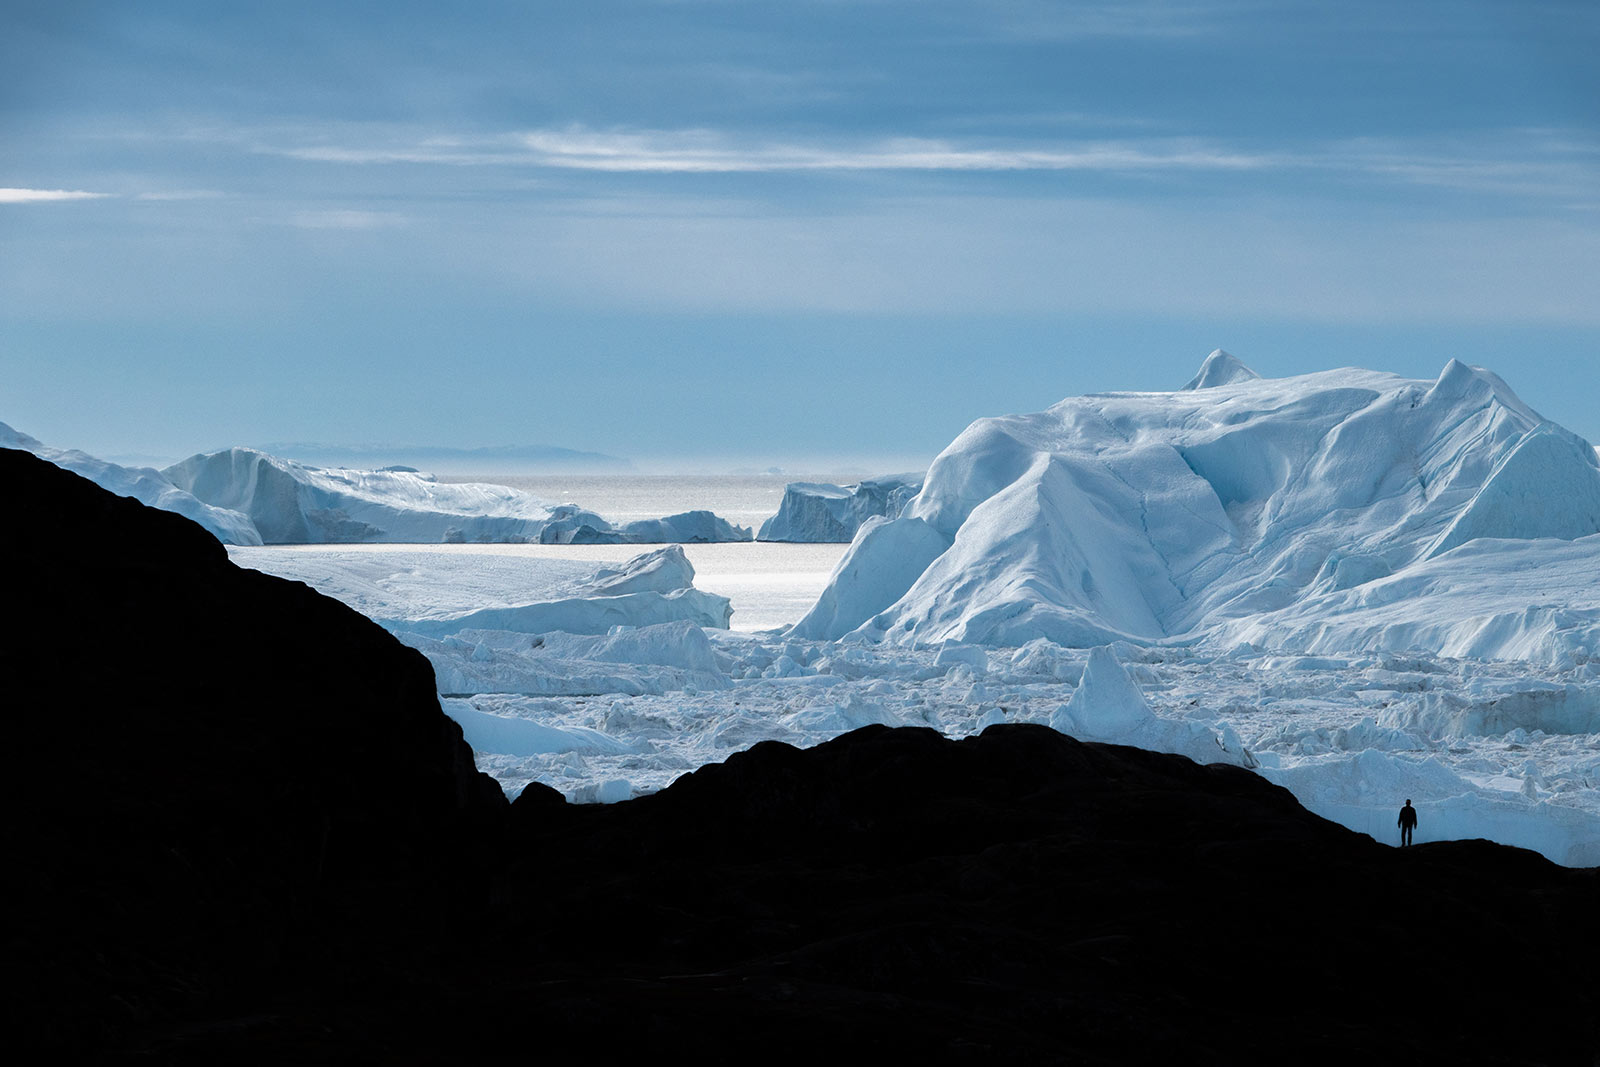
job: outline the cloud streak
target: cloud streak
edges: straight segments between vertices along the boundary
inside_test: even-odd
[[[348,164],[428,164],[450,166],[515,165],[617,173],[765,173],[839,171],[1124,171],[1174,169],[1211,170],[1249,170],[1274,165],[1271,157],[1227,148],[1199,139],[1099,140],[1044,146],[967,144],[935,138],[894,137],[851,145],[748,141],[710,130],[597,131],[576,126],[559,129],[537,129],[478,139],[429,138],[384,145],[255,145],[255,151],[306,161]]]
[[[0,204],[25,204],[100,199],[109,197],[114,194],[76,190],[16,188],[6,187],[0,189]]]
[[[1451,143],[1375,139],[1247,147],[1208,137],[1149,137],[1044,141],[895,137],[871,140],[799,142],[747,138],[709,129],[598,130],[577,125],[465,137],[378,135],[363,130],[325,131],[320,143],[294,143],[296,134],[260,137],[248,143],[254,152],[309,162],[351,165],[501,166],[615,174],[765,174],[845,172],[926,172],[963,173],[1068,172],[1114,174],[1244,174],[1327,177],[1401,186],[1422,186],[1525,198],[1590,200],[1600,196],[1600,154],[1582,138],[1562,137],[1559,131],[1488,131]]]

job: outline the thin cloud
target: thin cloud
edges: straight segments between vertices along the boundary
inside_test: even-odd
[[[573,125],[480,135],[420,136],[407,130],[348,127],[310,131],[279,130],[236,142],[249,151],[311,162],[354,166],[397,165],[519,168],[617,174],[794,174],[835,172],[966,173],[1071,172],[1121,175],[1208,174],[1309,177],[1398,188],[1427,187],[1467,194],[1549,203],[1563,202],[1568,210],[1581,209],[1600,197],[1600,155],[1586,139],[1556,130],[1482,130],[1467,138],[1373,139],[1245,145],[1216,138],[1149,136],[1090,138],[974,138],[882,137],[874,139],[796,141],[746,137],[711,129],[597,129]]]
[[[567,130],[523,133],[522,143],[541,164],[554,167],[615,172],[726,173],[850,170],[979,171],[1047,170],[1252,169],[1266,165],[1264,158],[1225,150],[1200,142],[1141,143],[1089,142],[1069,147],[1048,148],[963,146],[942,140],[903,137],[853,148],[776,144],[740,145],[698,130],[684,133],[607,133]]]
[[[0,203],[20,204],[99,199],[110,197],[114,194],[76,190],[13,188],[0,188]]]
[[[1263,168],[1274,161],[1261,155],[1231,150],[1197,139],[1126,141],[1105,140],[1048,146],[969,145],[942,139],[892,138],[854,145],[747,142],[710,130],[594,131],[581,127],[525,131],[475,141],[431,139],[390,145],[256,145],[256,151],[307,161],[347,164],[426,164],[452,166],[517,165],[618,173],[762,173],[840,171],[1011,171],[1088,170],[1117,171],[1169,169],[1239,170]]]

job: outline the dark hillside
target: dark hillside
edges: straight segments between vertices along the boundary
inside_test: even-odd
[[[806,751],[771,742],[686,776],[658,795],[608,807],[575,807],[536,787],[508,808],[438,708],[427,662],[360,616],[302,586],[233,567],[211,537],[186,521],[112,496],[25,453],[0,452],[0,476],[15,507],[0,528],[9,627],[0,657],[7,728],[7,962],[19,988],[7,1000],[10,1047],[113,1063],[494,1063],[552,1058],[664,1059],[674,1052],[713,1062],[1595,1063],[1600,1046],[1600,871],[1557,868],[1533,853],[1473,841],[1393,850],[1307,813],[1288,793],[1245,771],[1115,746],[1083,744],[1039,726],[1000,726],[956,743],[927,730],[867,728]]]

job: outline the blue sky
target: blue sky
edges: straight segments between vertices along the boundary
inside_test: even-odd
[[[1586,2],[1246,3],[639,2],[541,3],[13,3],[0,19],[0,419],[55,445],[105,454],[170,455],[257,441],[409,442],[466,447],[539,442],[622,454],[644,464],[923,464],[975,416],[1038,409],[1076,392],[1176,387],[1218,345],[1273,377],[1350,363],[1431,378],[1451,356],[1492,367],[1545,415],[1600,440],[1600,4]]]

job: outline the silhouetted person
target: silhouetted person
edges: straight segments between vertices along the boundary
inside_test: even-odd
[[[1417,814],[1412,805],[1411,799],[1407,797],[1404,807],[1399,811],[1398,825],[1401,831],[1401,847],[1412,845],[1413,830],[1417,823]]]

